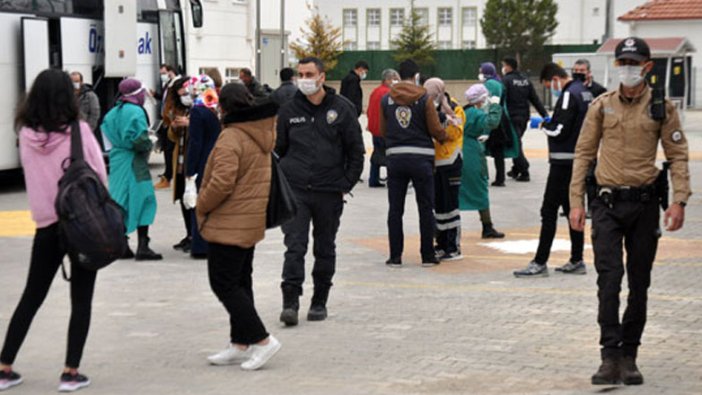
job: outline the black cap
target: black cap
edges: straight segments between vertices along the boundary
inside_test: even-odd
[[[635,37],[628,37],[619,42],[615,50],[615,57],[617,60],[624,59],[629,59],[641,62],[649,60],[651,56],[650,49],[647,43],[643,39]]]

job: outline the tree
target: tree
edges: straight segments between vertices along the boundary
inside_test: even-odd
[[[405,22],[402,29],[397,38],[391,41],[392,45],[396,48],[394,58],[397,62],[401,62],[407,59],[412,59],[418,64],[424,66],[434,63],[433,51],[434,49],[434,42],[428,25],[422,24],[421,17],[413,8],[410,15]]]
[[[342,33],[341,28],[333,26],[329,20],[321,16],[316,8],[311,10],[314,15],[306,21],[307,32],[302,28],[303,37],[290,44],[290,48],[298,59],[310,56],[316,57],[324,61],[326,71],[333,70],[336,66],[340,55],[343,51],[343,43],[341,39]]]
[[[488,45],[492,45],[498,48],[513,51],[520,64],[524,55],[528,56],[542,51],[543,46],[548,39],[553,36],[558,25],[556,18],[558,6],[553,0],[487,0],[481,22],[481,26]]]

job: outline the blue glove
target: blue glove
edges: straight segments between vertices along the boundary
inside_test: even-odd
[[[551,122],[551,118],[552,117],[548,116],[544,118],[544,123],[549,123]]]
[[[535,129],[539,128],[540,124],[544,121],[544,119],[538,116],[531,116],[529,126],[531,129]]]

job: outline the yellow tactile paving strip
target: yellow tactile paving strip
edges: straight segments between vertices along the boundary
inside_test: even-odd
[[[30,211],[0,211],[0,237],[24,237],[33,236],[35,232],[36,226],[32,220]]]

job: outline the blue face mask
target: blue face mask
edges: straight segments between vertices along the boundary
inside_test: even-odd
[[[556,82],[552,81],[550,91],[551,89],[551,93],[554,97],[559,98],[561,95],[562,91],[560,85],[560,81],[559,83],[559,87],[557,90],[555,87],[555,83]]]

